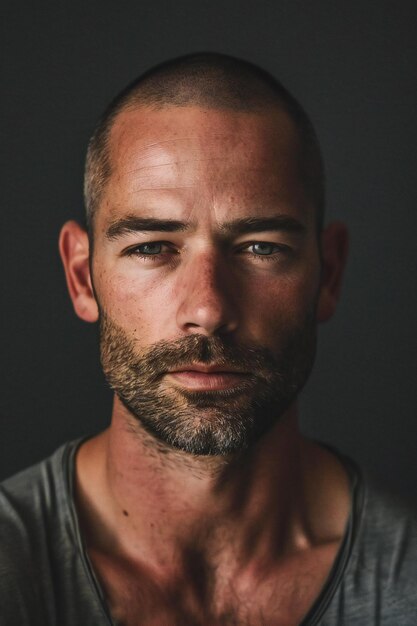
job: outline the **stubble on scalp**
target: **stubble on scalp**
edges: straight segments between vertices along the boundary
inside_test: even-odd
[[[252,445],[273,426],[291,404],[304,385],[313,366],[316,343],[315,316],[310,311],[302,325],[284,332],[281,349],[275,353],[262,346],[238,344],[225,337],[208,337],[197,334],[186,336],[174,341],[160,341],[139,352],[127,333],[102,311],[100,318],[100,345],[102,366],[107,380],[137,425],[141,425],[154,441],[193,455],[228,455],[243,451]],[[235,388],[217,391],[192,391],[164,384],[164,375],[171,370],[191,363],[212,364],[230,367],[246,373],[241,385]]]

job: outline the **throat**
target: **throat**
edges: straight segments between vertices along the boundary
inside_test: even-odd
[[[76,503],[80,524],[92,566],[102,586],[111,612],[123,625],[208,624],[214,626],[226,624],[259,624],[259,615],[265,616],[264,623],[276,626],[298,624],[318,597],[333,565],[342,541],[350,508],[350,491],[346,472],[333,454],[301,437],[288,419],[243,457],[224,461],[211,471],[176,465],[174,455],[165,458],[142,443],[139,455],[138,445],[126,429],[113,429],[86,443],[79,450],[76,462]]]

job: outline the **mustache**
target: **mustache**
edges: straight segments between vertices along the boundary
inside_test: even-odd
[[[233,368],[243,372],[269,378],[268,372],[279,370],[279,364],[277,360],[267,348],[233,343],[218,337],[208,337],[196,334],[179,339],[172,342],[162,341],[153,344],[142,356],[140,366],[138,363],[138,375],[145,370],[148,377],[155,380],[167,371],[176,368],[198,362],[207,366],[214,365]]]

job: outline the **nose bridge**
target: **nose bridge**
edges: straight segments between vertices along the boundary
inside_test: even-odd
[[[237,325],[236,310],[233,300],[232,285],[227,267],[227,263],[220,252],[213,247],[195,253],[184,262],[179,278],[178,291],[179,298],[178,315],[178,324],[184,330],[203,333],[208,335],[220,332],[224,333],[234,331]]]

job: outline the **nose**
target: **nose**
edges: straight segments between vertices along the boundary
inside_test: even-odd
[[[177,294],[179,301],[177,312],[177,323],[182,332],[203,334],[209,336],[232,333],[238,328],[237,308],[235,301],[236,286],[232,278],[230,270],[227,266],[227,260],[221,259],[219,254],[214,252],[203,252],[188,261],[183,267],[178,277]]]

